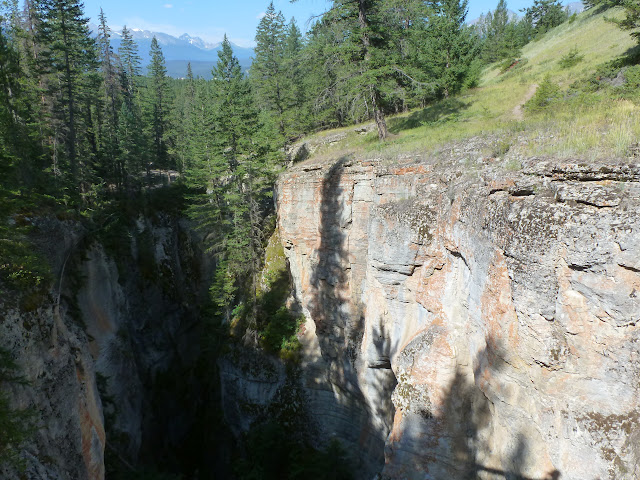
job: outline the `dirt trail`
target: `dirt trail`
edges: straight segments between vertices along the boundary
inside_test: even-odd
[[[528,101],[534,96],[536,91],[538,87],[538,84],[532,84],[526,94],[523,98],[520,104],[519,104],[512,110],[512,114],[515,119],[520,121],[524,120],[524,113],[523,108],[524,104]]]

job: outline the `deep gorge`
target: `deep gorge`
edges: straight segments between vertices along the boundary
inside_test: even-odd
[[[214,348],[204,341],[201,307],[212,265],[188,222],[168,215],[141,216],[119,233],[117,257],[105,238],[78,242],[83,233],[76,224],[41,219],[36,228],[57,272],[68,259],[60,300],[27,312],[5,304],[2,335],[31,384],[12,389],[17,403],[37,405],[43,423],[24,451],[28,478],[125,478],[131,466],[193,478],[235,478],[234,463],[246,461],[262,439],[284,439],[268,425],[274,420],[307,446],[323,450],[335,440],[356,478],[523,478],[532,479],[637,478],[640,459],[638,391],[640,387],[638,311],[640,240],[637,234],[640,170],[633,163],[560,161],[538,158],[523,159],[521,169],[509,171],[481,156],[470,169],[467,159],[482,146],[471,143],[442,156],[386,161],[375,159],[310,160],[295,165],[280,177],[276,188],[277,231],[292,282],[288,301],[305,316],[297,335],[301,347],[297,359],[283,360],[236,335]]]

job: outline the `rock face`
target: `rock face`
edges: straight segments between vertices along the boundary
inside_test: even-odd
[[[321,438],[337,437],[359,458],[361,478],[418,479],[514,478],[579,480],[640,478],[640,170],[640,165],[621,162],[580,162],[527,159],[510,169],[494,159],[468,160],[469,154],[454,150],[445,157],[399,161],[341,159],[331,164],[309,161],[294,166],[280,178],[277,191],[278,223],[295,285],[295,292],[307,318],[301,337],[304,349],[302,382]]]
[[[100,237],[93,238],[78,224],[41,219],[34,229],[39,237],[36,241],[52,264],[52,270],[61,286],[56,285],[50,302],[31,312],[1,303],[0,337],[4,348],[11,352],[28,384],[11,388],[14,407],[31,407],[36,413],[37,432],[21,453],[26,465],[25,473],[0,468],[0,478],[83,480],[103,480],[105,476],[105,453],[110,451],[131,464],[152,458],[150,452],[171,451],[194,420],[194,413],[183,408],[175,398],[166,399],[168,391],[156,387],[156,379],[178,364],[186,366],[198,355],[198,331],[195,324],[194,309],[197,303],[202,256],[190,227],[172,217],[159,215],[153,220],[141,216],[132,229],[124,229],[114,244],[119,251],[111,251]],[[111,419],[106,428],[105,416]]]

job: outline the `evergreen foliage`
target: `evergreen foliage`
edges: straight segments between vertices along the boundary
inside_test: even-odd
[[[156,168],[170,168],[166,134],[168,123],[169,90],[164,56],[155,35],[151,41],[150,54],[151,62],[148,67],[149,73],[149,80],[147,85],[146,112],[146,119],[145,124],[149,128],[148,134],[151,139],[151,150],[150,160],[146,165],[146,171],[149,183],[152,165]]]
[[[15,385],[26,383],[23,377],[17,373],[18,368],[9,351],[0,347],[0,433],[0,466],[7,464],[20,468],[22,464],[19,454],[21,445],[33,434],[34,412],[29,409],[16,409],[12,407],[9,397],[2,389],[11,384]]]
[[[253,61],[251,67],[251,78],[257,104],[274,122],[279,133],[284,138],[285,136],[285,122],[284,113],[287,108],[285,97],[286,93],[284,56],[285,52],[285,21],[281,12],[276,12],[272,1],[268,7],[258,26],[255,39],[256,43]]]
[[[118,135],[119,115],[121,100],[117,60],[110,42],[111,32],[104,13],[101,8],[99,19],[98,36],[97,40],[99,49],[100,71],[102,75],[101,93],[103,105],[102,111],[98,112],[100,119],[98,123],[100,131],[99,137],[101,141],[100,150],[102,154],[99,164],[99,170],[102,176],[114,182],[122,188],[124,173],[122,165],[118,163]]]
[[[520,49],[523,45],[519,33],[519,23],[515,20],[510,18],[506,0],[500,0],[495,10],[487,14],[480,26],[480,34],[483,38],[482,49],[482,58],[487,62],[494,62],[500,60],[519,56]]]
[[[622,2],[616,4],[621,4],[625,10],[625,18],[619,22],[620,27],[626,30],[632,30],[631,35],[640,43],[640,22],[640,0],[622,0]]]
[[[199,192],[194,198],[191,215],[208,235],[209,248],[218,254],[218,267],[212,293],[222,315],[230,317],[241,284],[247,286],[242,293],[250,306],[251,316],[255,322],[257,275],[260,267],[263,244],[263,223],[271,192],[270,185],[273,179],[276,150],[268,134],[270,130],[259,119],[248,80],[243,74],[237,59],[233,54],[229,41],[225,36],[210,84],[200,82],[194,86],[194,104],[200,106],[189,110],[186,141],[191,157],[186,173],[187,183]]]
[[[433,76],[437,92],[445,98],[457,93],[461,90],[470,71],[472,62],[478,51],[478,43],[471,29],[465,25],[465,21],[467,13],[467,0],[438,0],[430,5],[426,44],[421,54],[421,62],[426,70]]]
[[[534,0],[534,4],[526,10],[524,21],[528,23],[531,27],[532,38],[544,34],[552,28],[561,24],[568,19],[568,15],[567,11],[562,5],[560,0]]]
[[[78,193],[87,194],[92,178],[92,160],[97,152],[95,135],[92,115],[95,111],[97,92],[92,89],[92,79],[90,74],[94,73],[97,66],[96,47],[94,40],[89,36],[88,19],[83,16],[82,4],[74,0],[44,0],[38,4],[39,28],[36,34],[36,39],[41,49],[38,61],[43,83],[47,92],[48,113],[51,119],[50,126],[51,131],[49,141],[54,151],[54,172],[63,172],[65,167],[59,159],[68,161],[68,178],[72,195]]]

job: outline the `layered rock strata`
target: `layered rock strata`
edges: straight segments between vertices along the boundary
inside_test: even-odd
[[[514,478],[571,480],[640,478],[640,165],[623,161],[585,162],[532,158],[510,163],[470,156],[455,150],[439,157],[393,161],[344,158],[330,162],[311,159],[290,169],[277,183],[278,223],[295,285],[295,294],[308,318],[300,335],[304,348],[302,381],[322,438],[338,437],[361,461],[360,476],[402,479]]]

